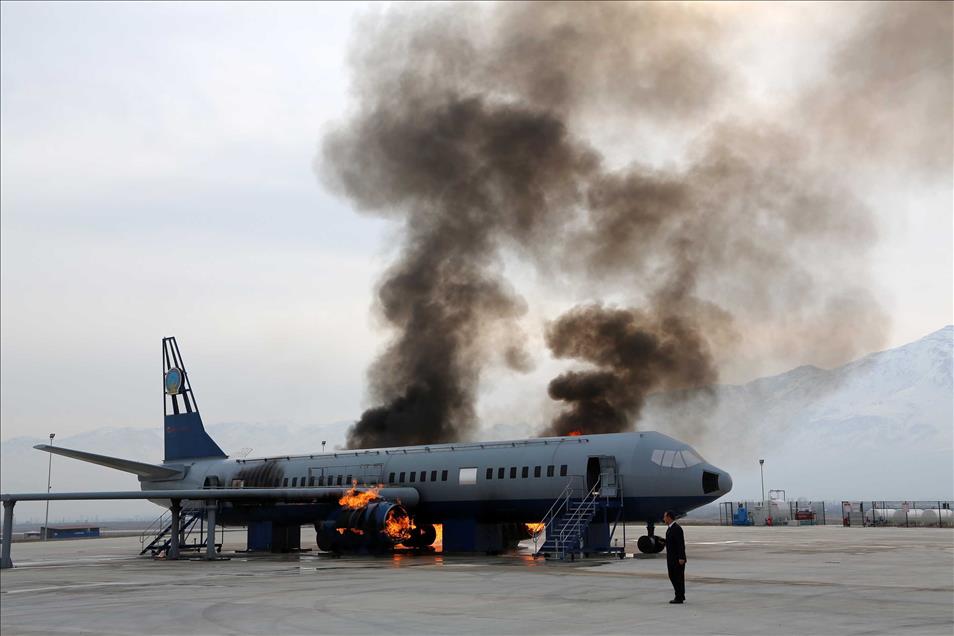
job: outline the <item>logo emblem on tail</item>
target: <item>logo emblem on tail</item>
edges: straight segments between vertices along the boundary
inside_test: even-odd
[[[179,392],[182,385],[183,376],[180,369],[174,367],[166,371],[164,383],[166,393],[170,395],[177,395]]]

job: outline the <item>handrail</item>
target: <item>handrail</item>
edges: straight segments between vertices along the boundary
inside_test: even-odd
[[[564,558],[566,554],[566,545],[567,537],[576,535],[579,531],[582,524],[583,517],[586,512],[595,508],[595,502],[600,486],[602,479],[602,475],[596,481],[591,489],[570,516],[566,523],[562,527],[558,538],[555,538],[555,544],[560,558]]]
[[[147,527],[142,532],[139,538],[142,551],[146,550],[146,541],[151,542],[158,538],[161,532],[164,536],[167,527],[171,525],[171,511],[165,511]],[[200,510],[203,506],[190,503],[182,507],[182,514],[195,511]],[[190,535],[192,531],[191,526],[187,531],[186,536]],[[172,532],[171,527],[168,532]]]
[[[581,476],[575,475],[571,475],[564,488],[541,520],[542,529],[533,535],[534,549],[535,555],[538,550],[538,542],[540,537],[546,532],[546,536],[550,536],[550,528],[557,517],[559,513],[572,497],[575,480],[581,478]]]
[[[556,557],[564,559],[569,552],[579,552],[580,545],[570,546],[573,538],[580,539],[581,533],[585,532],[599,506],[599,500],[602,496],[606,506],[610,505],[610,500],[615,500],[616,506],[615,519],[606,519],[612,526],[609,532],[611,541],[622,518],[623,496],[622,475],[615,474],[615,494],[608,494],[602,483],[606,480],[606,473],[601,473],[597,481],[587,493],[582,490],[580,499],[574,499],[575,481],[568,483],[544,517],[543,528],[547,530],[547,537],[544,546],[551,544]],[[541,549],[538,542],[542,532],[534,535],[534,555],[538,554]],[[624,534],[623,543],[625,551],[625,524],[623,528]],[[574,475],[573,479],[582,479],[582,476]]]
[[[139,538],[142,550],[145,546],[148,536],[150,541],[171,522],[171,513],[165,510],[162,514],[143,530]]]

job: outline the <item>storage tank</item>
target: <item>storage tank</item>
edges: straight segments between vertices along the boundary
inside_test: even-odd
[[[897,509],[893,516],[893,523],[898,526],[911,525],[923,525],[924,509],[911,508],[905,513],[904,509]]]
[[[929,526],[937,526],[940,518],[942,526],[949,526],[954,525],[954,511],[947,509],[924,509],[922,518],[921,519],[921,524]]]
[[[890,508],[876,508],[865,511],[865,523],[868,525],[886,525],[894,523],[893,519],[897,510]]]
[[[778,525],[789,522],[791,515],[791,510],[788,502],[778,499],[771,499],[768,503],[768,511],[773,521],[773,524]]]

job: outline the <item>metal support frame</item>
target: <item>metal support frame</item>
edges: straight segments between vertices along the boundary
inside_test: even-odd
[[[181,500],[173,498],[170,510],[171,516],[170,538],[168,551],[166,556],[167,560],[177,560],[180,555],[181,525]]]
[[[206,517],[207,521],[206,530],[206,551],[205,560],[216,560],[215,534],[216,526],[216,520],[217,502],[213,500],[208,500],[206,508]]]
[[[2,556],[0,556],[0,569],[6,569],[14,567],[11,556],[12,531],[13,527],[13,512],[16,501],[11,500],[9,501],[3,501],[3,520],[2,543]]]

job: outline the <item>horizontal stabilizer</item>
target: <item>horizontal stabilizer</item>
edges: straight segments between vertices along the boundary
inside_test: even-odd
[[[35,449],[80,460],[118,470],[138,475],[142,480],[161,480],[181,477],[184,472],[180,469],[172,468],[102,455],[43,444],[34,445]]]

